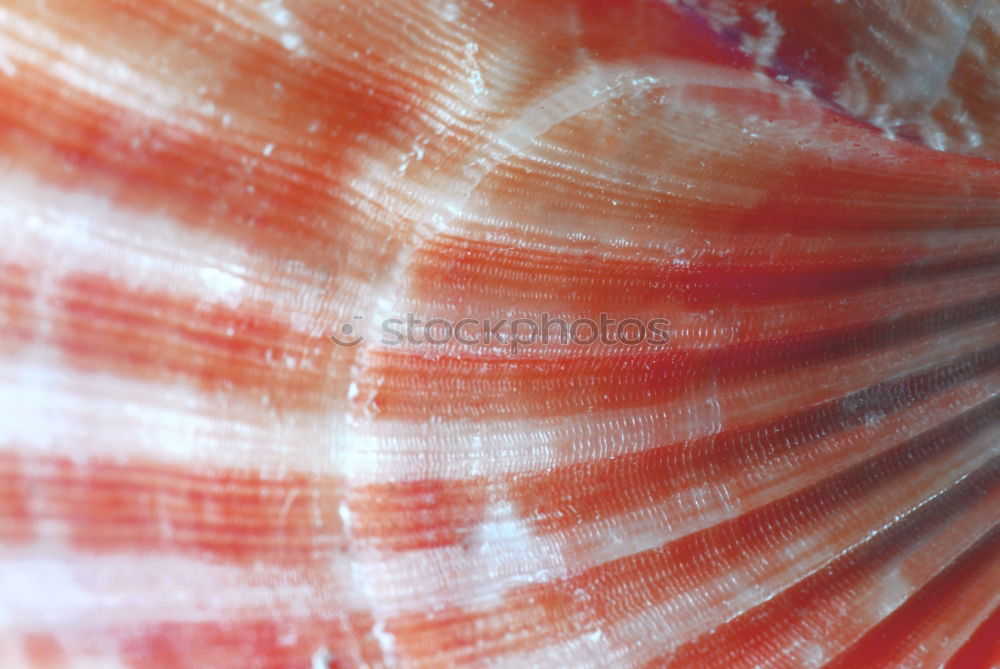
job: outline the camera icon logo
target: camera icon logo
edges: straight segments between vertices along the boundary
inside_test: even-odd
[[[353,347],[358,345],[364,340],[364,336],[355,334],[357,328],[350,323],[343,323],[339,329],[339,333],[334,333],[329,335],[329,339],[338,345],[346,347]],[[359,315],[356,315],[351,319],[359,321],[363,318]]]

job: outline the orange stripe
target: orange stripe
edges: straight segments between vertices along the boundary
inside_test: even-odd
[[[48,632],[25,633],[22,639],[22,647],[30,666],[39,669],[60,669],[67,666],[69,662],[69,655],[55,634]]]
[[[0,150],[20,168],[33,171],[49,184],[110,196],[118,204],[142,211],[162,212],[198,228],[222,232],[259,251],[271,251],[286,256],[292,248],[300,260],[330,261],[331,243],[341,240],[349,221],[360,227],[362,221],[342,199],[346,166],[358,151],[347,138],[385,134],[407,106],[405,102],[367,93],[367,88],[351,85],[330,67],[317,67],[315,90],[334,91],[322,121],[338,128],[337,136],[325,135],[306,150],[299,146],[282,147],[268,158],[261,154],[265,141],[212,127],[204,136],[182,121],[168,123],[145,117],[78,90],[67,97],[64,84],[26,65],[19,65],[17,75],[0,79]]]

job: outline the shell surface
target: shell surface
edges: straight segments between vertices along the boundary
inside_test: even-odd
[[[1000,656],[1000,145],[997,4],[988,2],[876,2],[862,15],[855,4],[816,0],[649,2],[450,0],[419,2],[78,2],[7,0],[0,13],[0,667],[898,667],[994,667]],[[665,336],[629,342],[520,336],[548,320],[579,323],[663,321]],[[440,334],[466,318],[472,342]],[[413,335],[397,342],[386,323]]]

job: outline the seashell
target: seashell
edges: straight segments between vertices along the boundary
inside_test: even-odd
[[[408,667],[987,667],[1000,665],[1000,197],[995,3],[857,3],[447,0],[316,3],[293,0],[68,3],[7,0],[0,14],[0,667]]]
[[[995,158],[999,147],[995,119],[998,114],[996,45],[1000,22],[1000,13],[993,2],[957,0],[899,3],[882,0],[861,4],[821,0],[742,2],[731,0],[693,0],[682,3],[717,29],[740,43],[762,70],[782,80],[802,87],[883,129],[889,135],[915,139],[935,148]]]

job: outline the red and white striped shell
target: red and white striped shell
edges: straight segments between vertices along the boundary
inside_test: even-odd
[[[654,0],[5,1],[0,22],[0,668],[677,667],[1000,667],[1000,23],[1000,3],[964,0]],[[378,336],[387,318],[420,320],[665,319],[667,342],[394,343]]]

